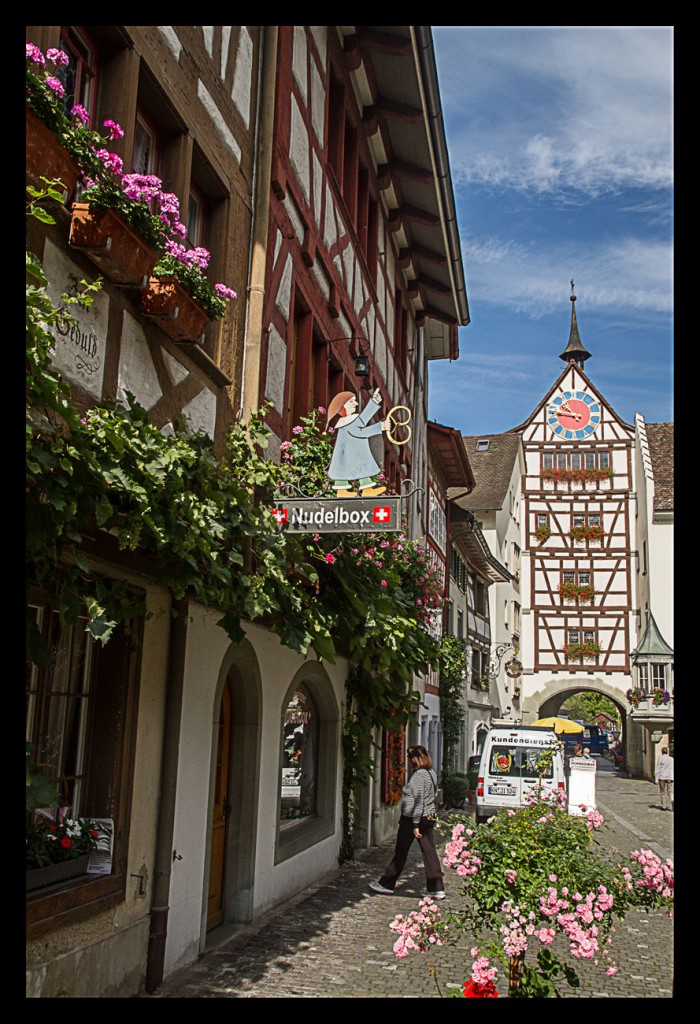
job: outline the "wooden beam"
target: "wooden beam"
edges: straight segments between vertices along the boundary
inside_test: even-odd
[[[424,247],[417,245],[412,245],[410,251],[411,256],[426,260],[438,265],[443,266],[447,264],[447,257],[442,253],[427,249]]]
[[[428,289],[442,295],[451,295],[452,291],[451,287],[426,276],[421,275],[416,280],[417,285],[421,288]]]
[[[375,111],[382,116],[410,123],[421,123],[423,120],[423,112],[421,109],[412,107],[408,105],[384,99],[379,99],[375,106]]]
[[[429,227],[438,227],[440,224],[440,218],[423,210],[407,205],[401,205],[400,210],[401,216],[409,220],[417,221]]]
[[[404,38],[388,33],[383,33],[369,27],[359,27],[359,35],[363,46],[379,51],[397,56],[409,56],[412,51],[410,38]]]
[[[388,164],[379,165],[377,172],[379,190],[385,190],[390,186],[394,178],[406,178],[421,184],[433,184],[435,179],[432,172],[400,160],[396,160]]]
[[[343,45],[343,53],[346,66],[350,71],[355,71],[362,65],[362,56],[360,46],[360,38],[356,33],[345,37]]]

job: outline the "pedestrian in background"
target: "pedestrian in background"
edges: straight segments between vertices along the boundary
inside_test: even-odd
[[[663,747],[661,751],[661,755],[657,761],[655,777],[659,787],[661,800],[661,809],[672,811],[674,800],[673,786],[674,778],[674,758],[668,754],[668,747]]]
[[[407,753],[412,770],[412,774],[403,789],[401,812],[393,858],[378,881],[370,883],[370,889],[385,896],[393,894],[396,883],[404,868],[410,847],[414,839],[418,841],[422,856],[426,878],[426,890],[421,896],[439,900],[445,898],[443,875],[435,845],[433,830],[436,817],[437,776],[432,766],[432,759],[424,746],[410,746]]]

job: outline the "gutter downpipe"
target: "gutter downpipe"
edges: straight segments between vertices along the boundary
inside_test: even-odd
[[[278,26],[262,26],[262,34],[259,107],[259,113],[256,129],[256,149],[253,222],[251,235],[250,272],[247,294],[247,310],[242,373],[241,415],[246,423],[258,409],[260,402],[261,347],[263,324],[271,178],[278,37]]]
[[[163,981],[169,910],[169,894],[174,851],[173,842],[184,685],[184,668],[187,633],[187,615],[188,601],[174,602],[169,647],[169,658],[166,685],[163,747],[162,751],[160,795],[154,868],[154,883],[147,954],[145,990],[152,995]]]

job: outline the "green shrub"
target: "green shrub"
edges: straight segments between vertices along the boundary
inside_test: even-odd
[[[448,809],[455,807],[460,807],[464,802],[467,796],[468,788],[468,778],[466,774],[462,773],[451,773],[445,775],[443,779],[443,788],[444,806]]]

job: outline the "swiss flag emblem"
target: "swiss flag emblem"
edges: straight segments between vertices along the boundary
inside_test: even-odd
[[[275,507],[272,513],[277,522],[280,526],[287,522],[288,518],[288,509],[283,507]]]
[[[377,506],[373,508],[373,522],[386,523],[391,519],[391,511],[390,507],[384,506]]]

